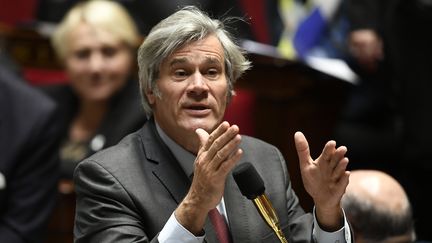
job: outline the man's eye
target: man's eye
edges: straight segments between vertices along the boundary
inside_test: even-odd
[[[174,73],[174,75],[177,77],[181,77],[179,78],[184,77],[188,76],[187,75],[187,72],[185,70],[179,69],[180,70],[176,70]]]
[[[207,76],[211,78],[214,78],[218,77],[219,73],[220,72],[216,69],[210,69],[208,70],[207,71]]]

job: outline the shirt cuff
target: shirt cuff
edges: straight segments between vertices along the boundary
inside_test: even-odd
[[[197,237],[181,225],[177,220],[173,212],[172,214],[163,228],[160,232],[158,236],[158,241],[161,243],[179,242],[190,243],[201,243],[204,241],[205,235]]]
[[[315,212],[315,208],[314,206],[313,213],[314,222],[313,231],[313,235],[316,243],[317,242],[325,242],[340,243],[345,242],[349,243],[353,241],[351,241],[352,236],[351,235],[351,231],[343,209],[342,210],[344,222],[344,226],[340,229],[336,231],[332,232],[328,232],[321,229],[318,223]]]

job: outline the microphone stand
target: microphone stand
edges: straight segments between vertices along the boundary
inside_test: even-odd
[[[254,204],[257,208],[261,215],[265,221],[272,229],[275,233],[279,239],[281,243],[288,243],[281,229],[279,224],[279,220],[273,207],[270,201],[266,195],[262,194],[253,199]]]

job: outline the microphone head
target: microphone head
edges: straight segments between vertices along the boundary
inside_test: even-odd
[[[264,183],[261,177],[251,163],[247,162],[240,164],[235,168],[233,172],[233,176],[242,194],[249,199],[252,200],[259,196],[264,194],[265,188]]]

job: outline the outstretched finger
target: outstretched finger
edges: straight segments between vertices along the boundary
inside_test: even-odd
[[[200,143],[200,150],[204,147],[205,147],[209,138],[209,134],[203,129],[201,128],[199,128],[195,130],[195,132],[197,135],[199,139]]]
[[[204,145],[204,150],[209,150],[213,143],[223,134],[229,129],[230,125],[227,121],[224,121],[212,132],[208,135],[207,141]]]
[[[338,163],[334,169],[332,174],[332,178],[336,181],[339,181],[341,177],[345,174],[349,160],[347,157],[343,157]]]
[[[347,151],[347,148],[344,146],[340,146],[335,150],[334,154],[331,159],[330,162],[329,166],[331,170],[334,170],[338,165],[340,160],[341,161],[343,159]]]
[[[336,148],[336,142],[332,140],[326,143],[320,156],[320,161],[324,161],[328,163],[330,162],[335,152]]]
[[[310,155],[309,145],[308,144],[307,140],[303,134],[302,132],[296,132],[294,135],[295,144],[299,160],[301,168],[302,167],[307,166],[312,159]]]
[[[240,159],[243,153],[243,150],[239,148],[228,158],[226,162],[222,163],[219,168],[219,171],[225,175],[227,175],[234,167]]]
[[[345,193],[346,189],[347,185],[348,187],[349,181],[350,171],[344,171],[342,175],[338,178],[337,185],[337,194],[341,196]]]

